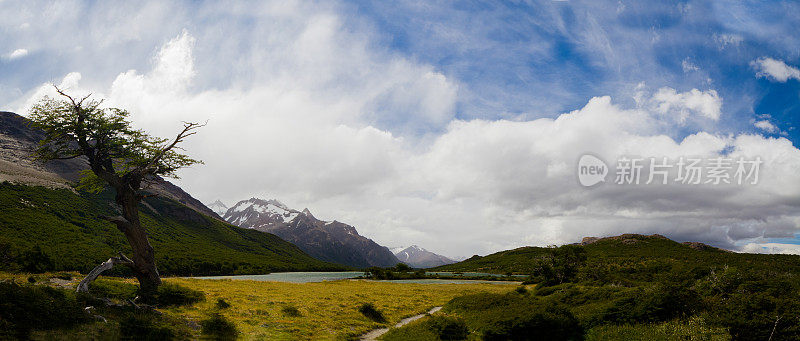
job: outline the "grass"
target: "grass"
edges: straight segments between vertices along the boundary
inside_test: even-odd
[[[42,187],[16,185],[0,182],[0,270],[30,272],[72,270],[87,272],[120,251],[130,255],[130,248],[123,234],[112,224],[98,217],[118,215],[112,207],[113,195],[108,191],[98,194],[75,192],[65,189],[55,190]],[[163,275],[208,275],[261,274],[279,271],[343,271],[346,267],[317,260],[306,254],[294,245],[271,234],[237,227],[203,215],[175,201],[159,197],[148,197],[140,206],[140,217],[154,248],[159,271]],[[129,275],[122,266],[110,271],[118,275]]]
[[[203,338],[202,329],[225,329],[226,325],[220,321],[230,321],[238,332],[239,339],[254,340],[320,339],[335,340],[352,339],[373,329],[393,325],[406,317],[424,313],[434,307],[443,305],[455,297],[482,292],[499,294],[513,291],[517,286],[510,284],[420,284],[377,282],[362,280],[346,280],[315,283],[295,283],[228,280],[207,280],[180,278],[164,278],[166,285],[178,285],[203,292],[206,299],[189,306],[176,306],[159,309],[165,316],[166,321],[186,321],[174,323],[184,326],[178,333],[192,333],[191,338]],[[74,339],[78,340],[103,339],[116,339],[120,334],[120,328],[131,321],[92,322],[75,327],[53,331],[36,331],[31,335],[35,339]],[[60,275],[55,273],[34,274],[0,272],[0,280],[10,280],[26,284],[28,276],[33,276],[38,280],[37,285],[60,287],[72,290],[81,278],[77,273],[71,281],[55,280]],[[117,296],[127,296],[130,292],[128,285],[136,283],[135,279],[123,278],[101,277],[100,282],[104,291]],[[378,323],[365,316],[359,309],[365,304],[370,304],[382,313],[387,322]],[[285,313],[286,307],[294,307],[300,315]],[[186,325],[194,325],[196,329],[185,331]],[[223,299],[227,306],[223,308],[217,303]]]
[[[219,280],[179,279],[174,278],[166,281],[204,292],[208,299],[193,306],[165,309],[166,314],[185,317],[195,321],[201,321],[215,314],[221,314],[234,323],[244,339],[346,339],[356,337],[373,329],[397,323],[403,318],[425,312],[433,307],[443,305],[456,296],[480,292],[503,293],[513,290],[516,286],[491,284],[407,284],[350,280],[303,284],[295,283]],[[384,314],[387,323],[378,323],[364,316],[358,309],[365,303],[370,303]],[[294,307],[300,312],[300,316],[290,316],[282,311],[288,306]],[[218,298],[224,299],[231,306],[222,310],[215,305]]]

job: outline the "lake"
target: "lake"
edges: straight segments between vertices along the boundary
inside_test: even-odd
[[[362,276],[364,272],[358,271],[350,271],[348,272],[290,272],[274,273],[263,275],[247,275],[225,276],[212,276],[192,277],[190,278],[218,280],[223,279],[238,280],[271,281],[297,283],[307,283],[349,279]],[[455,284],[478,283],[505,284],[518,284],[518,282],[477,280],[443,279],[410,279],[406,280],[375,280],[383,282],[404,283],[435,284]]]

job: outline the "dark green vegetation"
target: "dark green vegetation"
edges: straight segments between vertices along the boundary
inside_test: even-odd
[[[27,186],[0,183],[0,269],[8,271],[25,271],[32,272],[74,270],[86,272],[118,252],[129,253],[130,247],[122,233],[111,223],[97,217],[117,214],[111,205],[113,198],[109,192],[94,194]],[[172,200],[158,197],[147,197],[141,205],[141,219],[149,234],[149,238],[156,251],[156,257],[161,275],[210,275],[261,274],[278,271],[304,271],[343,270],[342,266],[319,261],[307,255],[295,246],[271,234],[239,228],[208,217]],[[115,267],[109,274],[130,275],[128,267]]]
[[[127,301],[136,296],[138,286],[121,282],[99,280],[91,284],[91,294],[79,293],[67,289],[52,287],[42,284],[19,284],[12,281],[0,281],[0,339],[62,339],[77,335],[92,339],[118,339],[155,340],[184,339],[190,338],[191,334],[186,320],[173,317],[169,317],[143,306],[137,307]],[[204,299],[204,295],[197,291],[167,283],[159,287],[156,304],[159,307],[191,305]]]
[[[205,320],[201,321],[202,333],[206,338],[217,340],[235,340],[239,333],[234,323],[230,321],[220,314],[217,313]]]
[[[385,323],[386,319],[381,311],[380,311],[371,303],[365,303],[360,306],[358,310],[366,317],[376,322],[381,323]]]
[[[698,244],[686,245],[658,236],[624,235],[600,240],[584,246],[570,245],[557,248],[522,248],[482,257],[474,257],[461,263],[439,267],[440,271],[476,271],[500,273],[512,272],[529,275],[529,283],[537,283],[535,289],[518,290],[505,294],[475,294],[454,299],[443,308],[444,314],[463,319],[470,331],[469,338],[526,340],[531,339],[573,340],[581,339],[600,340],[616,339],[667,340],[676,338],[710,340],[800,340],[800,257],[785,255],[761,255],[732,253]],[[410,334],[421,340],[435,340],[432,327],[421,322],[387,334],[386,339],[408,339]]]

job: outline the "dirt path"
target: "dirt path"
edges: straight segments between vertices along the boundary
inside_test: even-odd
[[[411,322],[419,319],[424,317],[428,314],[432,314],[442,309],[442,306],[433,308],[425,314],[421,314],[409,317],[402,320],[396,324],[391,328],[396,328],[401,327]],[[390,330],[390,328],[383,328],[379,328],[371,331],[363,335],[359,340],[366,341],[373,341]]]

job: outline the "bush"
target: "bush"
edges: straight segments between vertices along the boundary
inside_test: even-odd
[[[218,298],[215,305],[219,309],[226,309],[230,307],[231,305],[223,299],[222,298]]]
[[[289,305],[291,306],[285,306],[282,310],[283,313],[288,316],[293,317],[297,317],[302,316],[302,313],[296,307]]]
[[[525,286],[520,286],[516,288],[515,291],[516,292],[522,295],[526,294],[528,291]]]
[[[211,317],[200,322],[202,334],[213,339],[220,340],[235,340],[238,335],[238,331],[234,323],[233,323],[220,314],[217,313],[212,315]]]
[[[527,311],[511,311],[506,314],[495,315],[488,318],[487,323],[482,329],[482,340],[529,340],[533,339],[550,340],[581,340],[583,336],[583,331],[577,319],[566,309],[559,306],[550,305],[543,308],[539,306],[533,307]]]
[[[431,316],[428,322],[429,327],[436,335],[441,340],[462,340],[466,339],[469,333],[469,330],[466,324],[462,319],[444,316]]]
[[[372,303],[365,303],[360,306],[358,310],[366,317],[376,322],[385,324],[386,320],[383,314],[378,310],[375,307]]]
[[[120,321],[120,333],[123,339],[136,340],[169,340],[175,338],[175,334],[168,326],[160,325],[160,324],[156,316],[150,313],[134,313]]]
[[[20,285],[12,282],[0,282],[0,335],[13,335],[21,339],[26,339],[32,329],[45,330],[72,326],[87,321],[88,317],[82,306],[76,299],[73,293],[65,290],[41,286]]]
[[[202,292],[171,283],[162,283],[158,288],[155,299],[159,306],[177,306],[190,305],[204,300],[205,296]]]
[[[43,273],[54,269],[54,265],[50,256],[46,253],[37,245],[33,249],[23,252],[18,260],[19,263],[23,271],[33,273]]]

